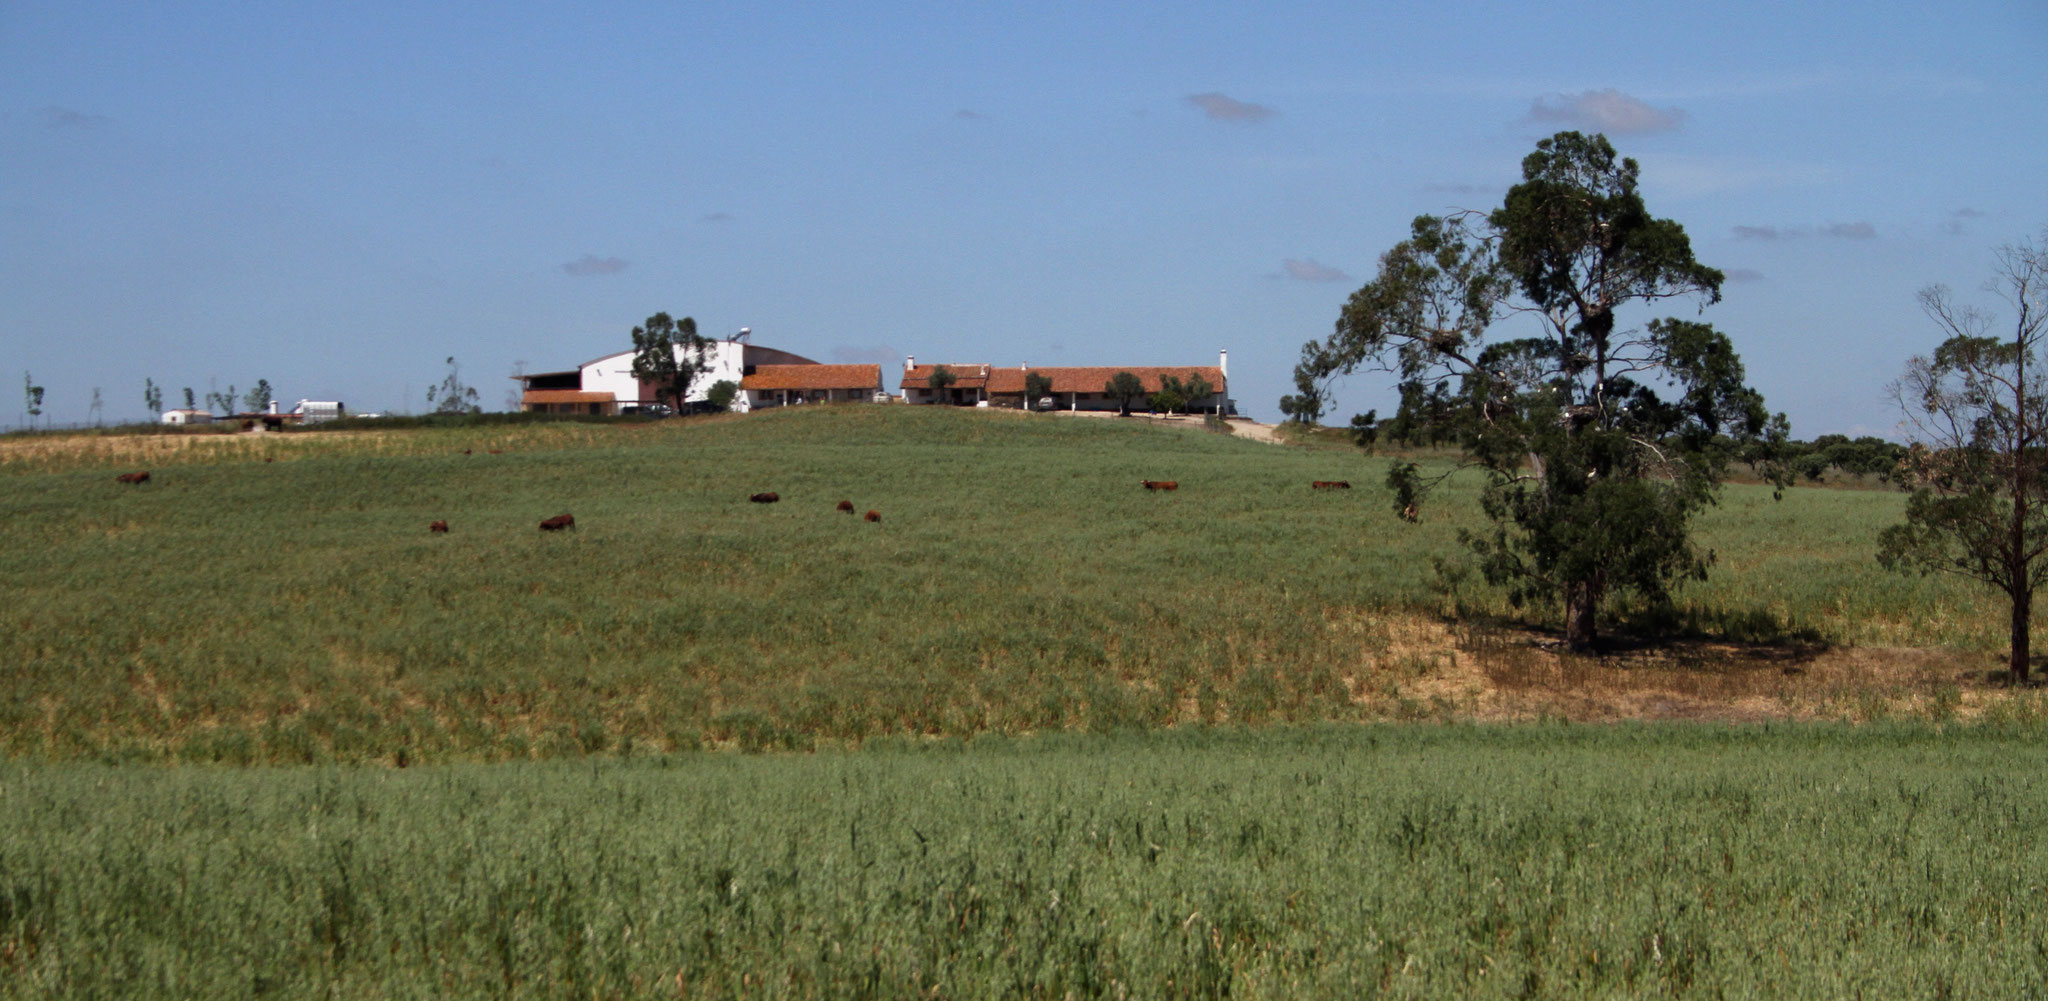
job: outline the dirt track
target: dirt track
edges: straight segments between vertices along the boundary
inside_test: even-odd
[[[1242,419],[1231,419],[1228,424],[1235,436],[1276,445],[1288,444],[1275,434],[1275,426]],[[1199,415],[1166,415],[1132,414],[1128,419],[1152,422],[1167,426],[1201,428],[1203,417]],[[1116,414],[1109,412],[1087,411],[1065,411],[1056,410],[1048,412],[1058,416],[1073,418],[1116,418]]]

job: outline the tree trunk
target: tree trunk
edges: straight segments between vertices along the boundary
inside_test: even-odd
[[[2031,592],[2012,595],[2012,602],[2010,643],[2011,647],[2009,666],[2013,680],[2020,684],[2028,683],[2030,674],[2030,633]]]
[[[1571,582],[1565,588],[1566,643],[1571,650],[1581,652],[1591,649],[1597,637],[1595,615],[1599,601],[1599,588],[1593,580]]]

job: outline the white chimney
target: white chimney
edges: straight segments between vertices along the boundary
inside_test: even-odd
[[[1219,351],[1219,369],[1223,375],[1227,378],[1228,374],[1228,354],[1227,349]]]
[[[268,402],[268,413],[272,415],[278,414],[278,403],[274,398]]]
[[[908,371],[915,367],[914,355],[906,356],[905,370]]]

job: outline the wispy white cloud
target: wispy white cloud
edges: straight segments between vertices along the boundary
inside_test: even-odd
[[[1735,239],[1766,242],[1814,237],[1854,240],[1867,240],[1876,238],[1878,234],[1873,225],[1866,221],[1830,223],[1820,227],[1789,227],[1738,225],[1731,228]]]
[[[89,129],[98,128],[111,123],[112,119],[104,115],[87,113],[52,105],[42,109],[39,116],[45,128],[54,130],[69,129]]]
[[[1614,134],[1643,134],[1673,130],[1681,124],[1687,113],[1677,108],[1657,108],[1612,88],[1596,91],[1586,91],[1576,95],[1554,94],[1538,98],[1532,103],[1528,118],[1531,122],[1572,126]]]
[[[1219,92],[1210,92],[1188,96],[1187,101],[1201,110],[1209,120],[1242,123],[1257,123],[1266,121],[1279,115],[1278,111],[1267,106],[1237,100]]]
[[[1950,235],[1961,235],[1967,231],[1968,223],[1972,220],[1983,218],[1986,214],[1980,210],[1968,206],[1951,211],[1941,227],[1944,232]]]
[[[615,257],[600,258],[586,253],[582,258],[561,265],[561,270],[570,276],[583,277],[617,274],[627,269],[628,261]]]
[[[1283,271],[1286,276],[1298,280],[1323,283],[1347,281],[1351,277],[1341,270],[1321,264],[1313,259],[1290,259],[1283,261]]]

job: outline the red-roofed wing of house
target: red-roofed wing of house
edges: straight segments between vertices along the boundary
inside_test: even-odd
[[[805,364],[801,365],[752,365],[739,383],[752,408],[823,402],[868,402],[885,393],[880,364]]]

